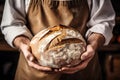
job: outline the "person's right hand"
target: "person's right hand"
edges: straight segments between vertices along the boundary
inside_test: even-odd
[[[23,36],[19,36],[17,37],[16,37],[13,43],[15,47],[19,49],[23,54],[25,57],[26,61],[27,61],[29,66],[34,68],[38,70],[47,72],[52,71],[52,69],[48,67],[46,67],[40,66],[34,56],[32,55],[31,50],[29,45],[30,41],[27,37]]]

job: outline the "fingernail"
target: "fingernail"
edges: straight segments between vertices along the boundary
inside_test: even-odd
[[[33,57],[30,57],[29,60],[32,61],[33,61]]]

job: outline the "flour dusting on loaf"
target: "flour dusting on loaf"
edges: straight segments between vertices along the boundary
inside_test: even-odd
[[[35,56],[38,61],[40,65],[45,66],[51,67],[54,68],[59,68],[67,66],[70,67],[77,65],[81,62],[81,58],[80,60],[81,54],[85,51],[86,45],[86,43],[84,39],[80,33],[76,30],[70,27],[66,27],[66,26],[59,25],[59,26],[50,27],[41,31],[33,37],[33,38],[30,43],[30,44],[32,51],[33,55]]]

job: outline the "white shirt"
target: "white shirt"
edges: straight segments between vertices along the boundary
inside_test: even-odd
[[[1,28],[3,35],[4,33],[5,38],[9,45],[12,45],[10,46],[14,47],[13,45],[13,41],[15,38],[16,37],[20,35],[24,35],[31,39],[33,37],[29,30],[26,26],[26,21],[25,16],[26,18],[26,13],[27,13],[30,1],[31,0],[6,0],[4,9],[3,16],[1,24]],[[115,24],[115,13],[114,11],[110,0],[86,0],[88,1],[89,9],[91,13],[90,15],[90,19],[87,24],[88,28],[89,28],[87,32],[86,33],[86,38],[93,32],[99,33],[103,35],[105,38],[105,45],[107,45],[111,39],[112,37],[112,31]]]

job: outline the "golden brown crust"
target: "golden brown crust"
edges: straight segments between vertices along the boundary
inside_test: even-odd
[[[48,66],[54,68],[58,68],[62,66],[73,66],[79,63],[80,62],[80,58],[81,54],[85,51],[86,43],[82,36],[81,35],[78,31],[70,27],[66,27],[66,26],[59,25],[59,26],[50,27],[42,31],[35,35],[31,41],[30,45],[32,50],[33,56],[34,54],[40,64],[44,66]]]

